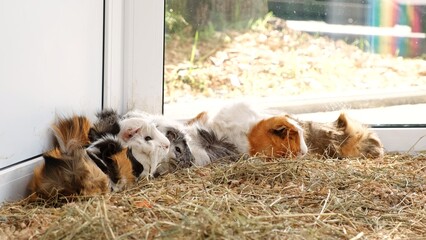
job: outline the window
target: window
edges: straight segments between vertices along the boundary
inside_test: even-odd
[[[243,99],[272,112],[287,112],[295,114],[301,118],[319,121],[332,121],[340,111],[347,111],[353,118],[377,128],[399,129],[397,136],[409,128],[416,128],[415,132],[424,134],[420,128],[426,124],[426,94],[426,1],[363,1],[359,0],[333,1],[305,0],[301,1],[273,0],[266,1],[258,0],[225,2],[221,1],[166,1],[165,18],[165,97],[164,114],[179,119],[191,118],[201,111],[219,106],[225,102]]]

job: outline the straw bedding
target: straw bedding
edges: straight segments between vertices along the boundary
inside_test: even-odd
[[[3,204],[0,209],[0,239],[185,239],[281,239],[285,238],[298,239],[314,238],[325,239],[379,239],[388,238],[395,239],[406,238],[412,239],[426,236],[426,177],[426,156],[422,154],[413,156],[388,154],[381,160],[361,159],[326,159],[316,156],[307,156],[302,159],[265,159],[258,157],[243,159],[233,162],[223,160],[201,168],[193,167],[162,176],[156,179],[143,179],[134,188],[118,193],[76,199],[67,203],[65,199],[59,199],[28,204],[25,200]]]

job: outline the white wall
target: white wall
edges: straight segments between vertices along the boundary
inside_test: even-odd
[[[103,30],[103,0],[94,1],[78,0],[71,1],[61,0],[42,0],[38,1],[24,0],[0,0],[0,107],[2,111],[0,129],[0,169],[12,164],[37,155],[48,148],[50,140],[48,129],[56,114],[67,114],[85,112],[92,112],[101,108],[102,94],[102,56]]]
[[[63,0],[0,0],[0,107],[2,111],[0,123],[0,202],[6,199],[20,197],[25,193],[26,185],[31,176],[33,168],[38,161],[34,160],[13,167],[9,166],[38,155],[50,147],[51,138],[49,127],[57,115],[70,115],[74,113],[84,113],[91,116],[102,107],[103,0],[75,0],[71,1]]]

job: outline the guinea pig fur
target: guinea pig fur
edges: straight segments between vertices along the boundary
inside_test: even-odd
[[[261,154],[271,157],[290,157],[301,156],[307,153],[307,148],[304,139],[303,130],[296,121],[293,120],[286,115],[278,116],[272,116],[255,111],[250,105],[244,102],[240,102],[221,108],[217,113],[203,112],[187,123],[192,124],[197,123],[215,132],[219,138],[226,138],[231,142],[235,144],[239,153],[252,155]]]
[[[219,159],[226,158],[235,160],[240,154],[236,146],[224,136],[220,137],[211,129],[205,128],[205,127],[194,122],[190,125],[186,126],[186,131],[189,137],[188,144],[194,157],[194,166],[204,166],[210,163]]]
[[[120,130],[120,124],[119,126],[120,117],[118,113],[114,110],[112,109],[106,109],[99,111],[96,115],[97,119],[94,123],[89,132],[89,139],[93,142],[99,139],[104,136],[109,135],[114,135],[114,136],[118,134]]]
[[[118,133],[118,137],[124,146],[130,148],[133,155],[144,167],[143,176],[154,176],[158,166],[161,162],[167,159],[168,151],[169,153],[170,142],[163,133],[160,132],[152,122],[139,118],[128,118],[120,121],[120,132]]]
[[[320,154],[327,157],[335,157],[339,158],[350,157],[377,158],[383,157],[384,153],[383,146],[378,136],[365,125],[349,117],[346,113],[342,112],[339,116],[337,120],[327,123],[320,123],[309,121],[299,121],[305,130],[305,136],[310,152]]]
[[[188,141],[190,140],[190,136],[187,133],[183,124],[179,122],[165,117],[161,115],[155,115],[144,112],[138,110],[134,110],[127,113],[123,116],[123,119],[137,118],[146,119],[153,122],[160,131],[169,139],[170,143],[170,150],[167,157],[168,159],[164,163],[165,165],[168,160],[173,166],[179,168],[184,168],[192,166],[194,161],[194,157],[188,145]]]
[[[136,179],[143,170],[143,166],[134,161],[127,148],[123,147],[119,141],[113,135],[106,136],[89,145],[89,140],[88,135],[90,127],[90,122],[85,116],[74,116],[70,118],[59,119],[57,123],[52,126],[53,132],[56,139],[56,146],[51,150],[43,153],[44,163],[34,170],[34,175],[29,185],[29,189],[33,193],[30,199],[34,200],[40,197],[45,199],[54,198],[58,196],[72,196],[79,195],[88,196],[106,193],[110,191],[118,191],[134,183]]]
[[[132,111],[124,115],[123,118],[141,118],[150,119],[156,124],[157,128],[167,136],[171,143],[171,147],[169,155],[171,165],[165,163],[160,167],[162,172],[171,172],[179,168],[185,168],[193,165],[198,166],[204,166],[218,159],[225,158],[229,158],[233,159],[239,155],[235,145],[229,141],[228,141],[226,137],[218,137],[216,133],[212,130],[195,123],[191,125],[185,125],[177,121],[165,118],[164,116],[158,115],[153,115],[136,110],[137,111]]]
[[[261,156],[272,157],[278,157],[291,158],[305,155],[308,149],[305,142],[302,127],[297,124],[297,122],[291,119],[287,115],[277,116],[264,119],[255,124],[248,134],[248,139],[250,147],[249,154],[252,155],[260,154]]]
[[[163,173],[175,171],[173,169],[184,167],[189,167],[192,163],[192,156],[187,144],[185,135],[181,129],[184,126],[176,121],[174,121],[167,119],[162,116],[149,114],[145,112],[137,110],[131,111],[121,117],[113,110],[109,109],[105,109],[97,114],[98,118],[90,132],[90,136],[101,136],[105,134],[113,134],[117,135],[120,130],[120,122],[124,120],[133,118],[148,122],[152,122],[161,133],[167,137],[170,143],[170,147],[167,156],[163,160],[158,163],[159,165],[156,172],[152,173],[151,176],[157,177]],[[164,166],[169,166],[170,164],[170,170],[169,167],[165,169]]]

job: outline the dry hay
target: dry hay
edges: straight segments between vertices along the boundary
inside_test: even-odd
[[[4,204],[0,209],[0,239],[106,239],[176,239],[280,239],[284,238],[299,239],[313,238],[328,239],[349,239],[418,238],[426,236],[426,193],[425,188],[426,156],[421,154],[414,156],[388,154],[382,160],[360,159],[320,159],[314,156],[308,156],[303,159],[295,160],[276,159],[266,161],[260,158],[252,158],[235,162],[219,162],[203,168],[190,168],[166,175],[154,180],[142,180],[135,188],[124,192],[74,201],[70,203],[60,204],[54,201],[43,203],[26,204],[25,201]]]

